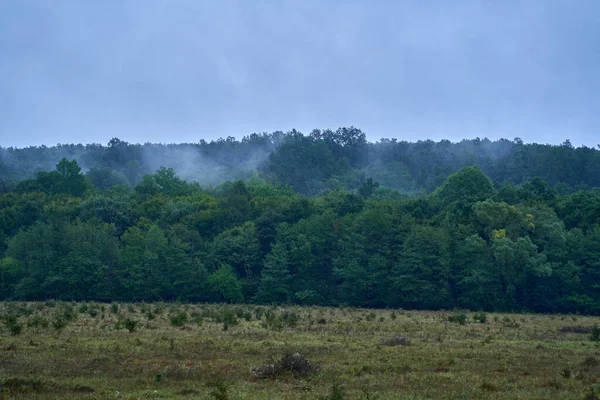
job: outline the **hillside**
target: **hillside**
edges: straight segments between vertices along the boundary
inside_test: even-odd
[[[600,313],[600,235],[599,152],[594,149],[528,144],[519,141],[405,142],[387,141],[367,143],[361,131],[351,128],[324,132],[253,135],[239,142],[229,140],[191,145],[130,145],[115,139],[107,147],[94,145],[2,150],[5,193],[0,194],[0,298],[24,300],[61,299],[71,300],[130,301],[179,300],[189,301],[279,303],[432,309],[470,308],[474,310]],[[37,171],[60,158],[53,170]]]

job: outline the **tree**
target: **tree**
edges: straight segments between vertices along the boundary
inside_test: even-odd
[[[216,271],[209,276],[209,285],[215,296],[214,300],[232,303],[242,303],[244,299],[241,286],[231,266],[223,264]]]
[[[256,301],[263,303],[288,303],[291,297],[290,282],[291,277],[289,272],[287,251],[282,243],[275,243],[266,258],[260,279],[260,283],[256,297]]]

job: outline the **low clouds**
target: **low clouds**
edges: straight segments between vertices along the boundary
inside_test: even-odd
[[[595,145],[600,118],[594,106],[600,102],[600,81],[595,70],[600,58],[595,41],[600,35],[600,7],[594,1],[527,1],[391,2],[233,1],[208,4],[192,0],[159,1],[141,0],[92,2],[25,0],[0,4],[0,146],[20,146],[74,142],[106,142],[114,135],[131,142],[181,142],[295,128],[306,132],[315,127],[359,126],[374,140],[387,136],[413,140],[425,138],[459,140],[465,137],[520,137],[527,141],[558,143],[569,137],[574,144]]]

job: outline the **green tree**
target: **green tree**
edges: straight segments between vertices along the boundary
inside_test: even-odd
[[[260,283],[256,297],[256,301],[263,303],[285,303],[289,302],[291,297],[290,282],[291,278],[288,266],[288,255],[284,245],[279,243],[275,243],[266,258],[260,279]]]
[[[242,292],[242,287],[231,266],[224,264],[222,264],[219,268],[209,276],[209,285],[215,296],[214,300],[232,303],[242,303],[244,300],[244,296]]]

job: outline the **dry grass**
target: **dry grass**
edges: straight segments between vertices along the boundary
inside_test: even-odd
[[[488,314],[485,323],[474,323],[469,312],[469,323],[463,325],[447,321],[452,312],[398,311],[376,310],[305,307],[269,307],[214,305],[59,303],[0,303],[0,315],[15,315],[22,329],[16,336],[0,322],[0,398],[21,399],[216,399],[308,399],[333,398],[334,386],[348,399],[591,399],[600,394],[600,349],[578,328],[592,326],[599,321],[594,317],[518,314]],[[295,373],[307,365],[311,373]],[[255,373],[262,369],[268,373],[258,378]],[[269,365],[278,370],[271,375]]]

